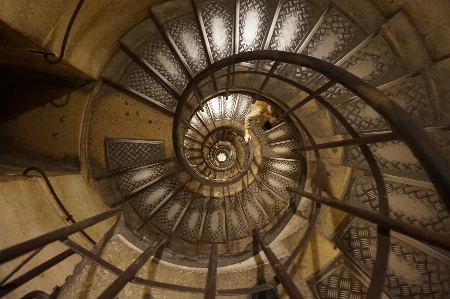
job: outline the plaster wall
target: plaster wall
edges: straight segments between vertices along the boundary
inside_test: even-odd
[[[63,95],[23,113],[14,118],[2,122],[0,126],[0,138],[4,141],[0,151],[1,155],[0,163],[24,167],[35,166],[50,170],[64,172],[73,172],[80,171],[81,140],[82,128],[86,108],[92,88],[88,86],[69,94]],[[48,95],[42,94],[34,96],[35,100]]]
[[[0,178],[0,227],[2,227],[0,242],[1,249],[26,241],[70,224],[52,196],[43,179],[38,177],[18,177],[4,172]],[[77,222],[98,214],[107,210],[96,190],[95,186],[89,183],[81,174],[75,175],[51,176],[49,178],[56,192],[67,209]],[[8,295],[8,298],[20,298],[31,291],[40,290],[48,293],[52,292],[53,287],[62,285],[66,277],[71,274],[76,264],[82,259],[75,254]],[[48,245],[17,273],[12,279],[67,249],[61,242],[55,242]],[[88,229],[86,231],[97,243],[115,222],[116,218],[111,218]],[[5,277],[30,254],[27,254],[3,265],[0,269],[0,281]],[[70,239],[90,250],[92,245],[80,232],[71,236]],[[35,175],[31,171],[29,175]]]
[[[101,71],[112,56],[119,48],[118,40],[125,32],[148,16],[148,8],[163,1],[154,0],[136,1],[123,1],[115,0],[93,1],[88,0],[83,4],[70,34],[64,60],[92,77],[97,78]],[[42,1],[24,0],[4,0],[0,12],[0,19],[33,41],[59,56],[62,42],[69,21],[79,1],[71,0],[62,2],[49,0]]]

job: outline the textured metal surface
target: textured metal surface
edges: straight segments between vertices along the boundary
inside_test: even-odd
[[[391,87],[383,90],[384,93],[403,107],[423,126],[432,125],[433,121],[430,101],[423,78],[420,75],[415,77],[408,78]],[[367,104],[359,98],[356,98],[338,108],[339,111],[357,131],[366,131],[386,129],[390,128],[387,122]],[[340,133],[347,133],[339,123],[337,128]]]
[[[364,80],[378,86],[382,82],[386,82],[394,78],[402,75],[405,71],[403,66],[391,48],[382,35],[376,35],[363,47],[342,64],[341,67]],[[339,84],[337,84],[322,95],[328,100],[334,100],[338,98],[350,95],[350,91]]]
[[[130,202],[143,217],[149,215],[158,205],[162,201],[178,186],[178,182],[172,177],[170,177],[146,189],[141,193],[132,198]]]
[[[318,12],[317,6],[310,2],[305,0],[282,0],[281,7],[270,43],[269,49],[293,52],[300,44],[302,40],[308,32],[314,25],[317,20]]]
[[[197,25],[193,15],[189,15],[178,19],[167,24],[165,24],[167,31],[174,41],[193,73],[196,74],[206,67],[206,57]]]
[[[187,84],[188,80],[186,76],[183,72],[180,65],[164,41],[160,36],[153,36],[150,41],[144,44],[137,52],[154,68],[166,79],[173,85],[181,92]]]
[[[221,96],[220,96],[208,101],[208,103],[207,104],[214,120],[216,121],[217,120],[223,119],[223,100]]]
[[[385,286],[388,294],[394,298],[445,298],[450,295],[450,266],[444,263],[413,246],[404,242],[397,238],[391,236],[390,255],[386,281]],[[339,247],[369,276],[374,266],[374,259],[376,255],[375,247],[377,242],[377,231],[375,225],[358,218],[355,218],[339,240]]]
[[[233,240],[242,238],[251,235],[245,219],[243,213],[241,206],[241,202],[234,196],[230,196],[232,197],[227,197],[226,202],[226,219],[228,236],[228,240]]]
[[[263,158],[262,163],[260,169],[261,172],[273,172],[292,180],[297,180],[300,174],[300,163],[298,160],[288,159]]]
[[[400,174],[401,171],[403,177],[419,176],[422,172],[422,167],[420,164],[408,148],[402,141],[394,140],[395,141],[381,142],[368,145],[383,173]],[[362,155],[360,148],[356,146],[351,146],[348,151],[348,165],[354,167],[368,169],[368,163]],[[394,152],[398,154],[393,155]]]
[[[293,150],[298,148],[298,141],[296,140],[289,140],[285,141],[281,141],[276,143],[272,143],[267,146],[263,149],[263,156],[267,157],[286,158],[296,158],[297,153],[296,155],[293,151]]]
[[[210,199],[203,197],[196,197],[193,203],[180,223],[179,227],[175,233],[176,236],[180,237],[185,240],[192,242],[198,241],[199,236],[202,223],[203,217],[206,213],[207,203]]]
[[[223,111],[224,109],[223,118],[225,119],[234,120],[234,116],[236,111],[237,106],[239,103],[236,97],[233,96],[226,99],[224,96],[223,101]]]
[[[209,207],[205,222],[201,239],[208,242],[226,242],[225,229],[225,223],[224,214],[223,199],[215,198],[210,198]]]
[[[253,0],[240,0],[239,19],[239,52],[242,52],[262,49],[267,31],[270,26],[275,8],[269,2]]]
[[[254,198],[257,198],[261,205],[270,217],[275,217],[282,211],[287,207],[287,204],[283,201],[272,195],[269,191],[264,189],[263,187],[258,185],[256,181],[248,185],[248,189],[252,194]]]
[[[251,103],[252,103],[252,99],[250,96],[244,95],[238,95],[238,105],[237,105],[234,117],[237,121],[239,121],[243,122],[250,109]]]
[[[404,184],[387,182],[386,187],[390,209],[390,217],[433,230],[440,232],[445,232],[450,233],[450,216],[444,204],[437,194],[435,190],[422,188]],[[349,200],[353,203],[361,205],[371,210],[378,212],[378,197],[375,185],[371,178],[365,177],[359,177],[355,180]]]
[[[267,172],[263,172],[265,173],[260,173],[259,176],[260,177],[262,182],[263,182],[274,191],[286,200],[290,198],[290,194],[289,193],[286,189],[288,187],[296,187],[297,182],[291,180],[279,175],[277,175],[273,173]]]
[[[331,63],[347,52],[354,45],[356,41],[362,38],[363,34],[355,23],[350,20],[342,13],[335,8],[331,8],[326,14],[319,27],[313,36],[309,41],[302,53],[308,55],[324,60]],[[303,84],[306,83],[319,73],[306,67],[293,65],[288,65],[285,72],[288,75],[294,78],[299,82]]]
[[[355,273],[341,261],[333,263],[329,271],[321,280],[314,284],[315,290],[318,298],[325,299],[340,299],[344,298],[361,299],[367,298],[367,286],[363,284]]]
[[[152,181],[170,172],[166,164],[156,164],[158,165],[153,165],[141,167],[135,169],[129,170],[116,176],[117,181],[120,189],[123,195],[127,195],[132,193],[136,190],[147,184]]]
[[[141,140],[119,139],[106,139],[105,144],[107,165],[109,170],[115,170],[123,168],[135,166],[160,160],[165,158],[164,141],[147,141]]]
[[[232,42],[233,38],[232,34],[233,30],[233,15],[232,10],[226,2],[221,3],[217,1],[214,3],[207,3],[203,5],[200,4],[201,13],[203,20],[209,43],[214,61],[216,61],[226,57],[232,54]]]
[[[206,104],[203,111],[200,111],[202,110],[197,111],[197,113],[203,121],[207,124],[213,123],[214,119],[207,105]]]
[[[138,66],[136,64],[132,64],[129,71],[125,77],[124,85],[128,88],[132,89],[151,98],[167,108],[167,109],[172,111],[177,105],[177,101],[169,91],[155,79]]]
[[[175,226],[175,225],[183,210],[185,208],[192,196],[192,192],[183,188],[182,190],[175,195],[155,216],[152,221],[155,226],[167,234],[170,235]]]
[[[324,19],[315,34],[309,42],[303,53],[326,61],[331,63],[344,53],[349,50],[351,46],[355,43],[355,40],[358,36],[358,26],[350,20],[341,12],[334,8],[326,14]]]
[[[245,217],[250,228],[263,228],[270,223],[270,219],[268,217],[265,213],[260,203],[246,190],[241,192],[237,193],[237,197],[240,202],[243,212],[244,210]]]
[[[284,122],[283,122],[278,125],[275,126],[271,129],[265,132],[267,142],[271,143],[280,142],[278,141],[288,140],[296,138],[296,136],[294,132],[294,129],[288,123]]]

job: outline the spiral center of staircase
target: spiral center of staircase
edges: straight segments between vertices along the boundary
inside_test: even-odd
[[[244,137],[244,132],[236,127],[230,126],[221,126],[209,132],[202,141],[200,149],[202,155],[196,159],[192,160],[189,165],[197,175],[204,179],[208,179],[213,185],[222,184],[226,184],[234,182],[246,174],[252,162],[252,148],[250,143],[245,142]],[[196,151],[195,147],[189,151]],[[206,126],[203,130],[207,131]],[[203,136],[198,135],[200,139]]]

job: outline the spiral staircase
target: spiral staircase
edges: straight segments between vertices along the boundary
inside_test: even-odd
[[[275,291],[277,282],[267,260],[255,249],[254,230],[262,233],[286,268],[304,298],[373,298],[373,281],[381,275],[382,298],[447,298],[450,294],[450,254],[447,250],[393,231],[388,236],[374,223],[321,205],[308,199],[307,193],[334,199],[442,234],[450,233],[450,216],[444,199],[440,197],[423,166],[386,120],[363,98],[317,68],[294,62],[291,57],[313,57],[342,68],[376,87],[400,106],[439,144],[448,157],[450,150],[449,127],[438,118],[430,73],[431,61],[412,23],[401,9],[388,20],[369,2],[359,3],[366,15],[351,14],[332,2],[301,0],[257,1],[195,0],[164,2],[149,8],[149,17],[129,30],[120,40],[120,49],[103,70],[101,86],[93,98],[89,127],[88,163],[105,203],[112,208],[121,207],[123,215],[117,224],[94,249],[95,253],[119,268],[125,267],[147,246],[161,239],[166,241],[165,250],[145,266],[140,275],[180,286],[178,293],[166,286],[140,286],[128,284],[117,298],[147,298],[200,297],[212,248],[216,248],[219,268],[216,295],[243,298],[258,294],[267,298],[287,297],[285,290]],[[113,281],[112,274],[95,267],[86,257],[59,292],[59,298],[96,298]],[[244,142],[244,119],[255,100],[269,102],[280,114],[272,129],[266,131],[256,126],[252,126],[250,143]],[[103,131],[102,120],[125,114],[122,98],[139,103],[134,122],[126,125],[110,120],[111,127]],[[146,110],[158,112],[171,126],[140,135],[151,121],[139,116]],[[320,261],[307,257],[309,251],[316,252]],[[346,144],[351,138],[367,140]]]

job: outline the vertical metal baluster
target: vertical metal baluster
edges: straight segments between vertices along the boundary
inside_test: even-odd
[[[255,228],[253,231],[254,238],[258,243],[262,249],[283,287],[286,292],[290,298],[303,298],[303,297],[286,271],[282,264],[275,255],[270,248],[269,245],[262,236],[258,229]]]
[[[153,254],[165,244],[166,240],[162,238],[155,247],[149,246],[130,266],[110,285],[97,299],[110,299],[117,295],[125,286],[129,282],[134,278],[136,274],[148,260]]]

